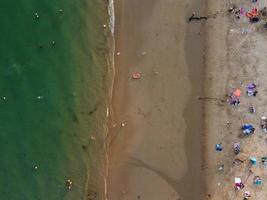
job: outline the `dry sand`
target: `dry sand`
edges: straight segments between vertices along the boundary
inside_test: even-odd
[[[230,200],[243,199],[244,191],[249,190],[252,194],[252,199],[256,199],[263,200],[267,199],[267,189],[266,180],[267,170],[261,163],[260,158],[267,155],[266,135],[261,129],[259,125],[261,115],[266,117],[266,98],[265,93],[267,90],[266,79],[267,69],[266,65],[267,61],[266,53],[267,51],[266,30],[262,30],[262,24],[250,24],[245,16],[238,20],[226,13],[228,1],[209,2],[209,10],[213,11],[217,10],[221,12],[216,19],[209,21],[207,25],[208,37],[206,61],[207,61],[206,80],[206,92],[208,96],[224,99],[226,94],[232,88],[241,88],[243,92],[241,99],[241,103],[239,107],[232,107],[226,104],[221,104],[215,101],[206,102],[205,116],[207,145],[207,164],[205,174],[207,178],[208,193],[212,196],[207,199],[220,200],[225,199]],[[232,164],[235,157],[233,150],[233,142],[241,142],[241,153],[247,158],[254,156],[258,158],[258,163],[256,167],[251,167],[248,160],[242,164]],[[245,138],[240,138],[241,125],[245,123],[252,123],[256,128],[255,134]],[[251,82],[255,82],[258,86],[259,94],[255,97],[248,97],[245,93],[245,85]],[[234,177],[240,177],[245,183],[245,188],[239,192],[234,190]],[[238,7],[252,8],[253,4],[245,0],[234,1]],[[257,186],[253,185],[253,179],[255,175],[259,175],[266,182],[261,186]],[[215,152],[214,145],[218,142],[222,142],[224,147],[222,152]],[[248,107],[253,104],[256,108],[256,113],[252,114],[248,113]],[[217,168],[219,164],[224,164],[225,168],[223,172],[218,172]],[[267,1],[259,1],[261,6],[267,6]],[[249,171],[250,167],[255,173],[249,176]],[[241,34],[244,27],[249,32]],[[226,124],[230,121],[230,125]]]
[[[197,40],[199,30],[189,28],[185,18],[191,10],[191,1],[165,0],[116,0],[116,50],[120,55],[115,56],[116,74],[113,97],[112,120],[110,131],[112,135],[109,164],[108,195],[108,200],[131,200],[138,199],[155,200],[200,199],[201,189],[200,161],[201,157],[200,147],[201,121],[201,104],[196,99],[200,92],[201,80],[193,81],[189,79],[201,77],[201,69],[191,70],[186,59],[193,59],[185,56],[186,41],[185,36],[187,30],[196,35],[187,36],[187,44],[193,36],[195,39],[191,41],[191,48]],[[143,76],[138,80],[132,80],[130,75],[134,72],[140,72]],[[194,63],[190,66],[201,68],[202,63]],[[123,122],[125,126],[121,126]]]

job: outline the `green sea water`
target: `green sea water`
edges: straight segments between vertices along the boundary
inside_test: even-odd
[[[0,138],[0,200],[54,200],[69,199],[74,200],[85,199],[87,187],[93,184],[86,182],[91,175],[92,165],[97,172],[97,154],[101,148],[101,142],[105,112],[108,69],[106,60],[107,54],[107,39],[102,24],[108,20],[106,0],[1,0],[0,5]],[[69,177],[73,182],[73,188],[68,192],[66,185],[66,181]],[[97,140],[91,140],[90,136],[94,136]],[[35,165],[39,169],[34,169]]]

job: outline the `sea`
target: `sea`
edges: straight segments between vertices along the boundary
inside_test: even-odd
[[[104,173],[101,169],[103,163],[102,159],[105,124],[107,116],[108,95],[111,81],[109,63],[109,44],[108,40],[110,34],[108,4],[107,0],[0,0],[0,7],[0,144],[0,200],[82,200],[99,196],[97,190],[102,183]],[[72,182],[70,191],[68,187],[68,179]]]

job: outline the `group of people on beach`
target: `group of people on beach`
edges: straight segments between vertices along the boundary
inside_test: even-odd
[[[238,176],[234,178],[234,190],[239,191],[243,191],[243,199],[248,200],[252,198],[252,192],[254,189],[249,186],[246,186],[250,176],[251,176],[255,173],[254,177],[252,177],[252,183],[256,188],[263,184],[263,179],[259,175],[262,173],[257,170],[256,166],[258,166],[258,158],[253,156],[249,156],[243,153],[247,151],[245,145],[242,149],[240,145],[245,143],[240,141],[233,144],[233,151],[235,155],[234,157],[233,166],[238,166],[242,168],[236,168],[239,175],[241,169],[242,171],[248,169],[248,173],[247,177],[238,177]],[[237,7],[235,4],[231,3],[228,10],[230,14],[233,14],[235,18],[235,23],[238,24],[241,18],[245,20],[248,19],[249,24],[256,24],[257,28],[261,26],[262,22],[265,23],[264,28],[267,27],[267,22],[266,24],[267,16],[267,7],[259,8],[258,0],[250,0],[251,2],[249,7]],[[243,89],[235,88],[227,95],[228,102],[230,106],[237,107],[240,105],[241,101],[240,101]],[[257,85],[253,82],[247,84],[245,88],[246,92],[245,93],[247,97],[251,98],[255,98],[258,94]],[[242,133],[239,138],[247,137],[251,137],[250,135],[254,134],[255,130],[254,125],[246,123],[241,126]],[[260,124],[259,124],[263,132],[267,133],[267,117],[264,116],[259,119]],[[261,160],[260,165],[267,169],[267,156],[263,155],[260,159]],[[251,103],[248,107],[248,112],[252,114],[256,113],[256,108]],[[215,150],[219,152],[224,149],[221,142],[215,145]],[[221,171],[223,170],[223,165],[220,165],[218,170]],[[248,33],[248,31],[242,31],[242,33]],[[249,2],[246,2],[247,6],[248,6]],[[243,165],[247,163],[249,165]]]
[[[229,105],[234,106],[234,107],[239,106],[240,102],[240,97],[242,96],[242,92],[241,89],[237,88],[231,91],[227,96]],[[246,89],[246,95],[249,97],[256,97],[257,93],[258,93],[257,86],[254,82],[247,84]],[[246,123],[241,126],[243,136],[248,136],[254,134],[255,129],[253,125],[251,124]],[[244,187],[245,189],[245,182],[242,181],[241,178],[237,177],[235,179],[234,189],[238,191],[243,189]],[[250,164],[250,168],[248,177],[253,174],[253,172],[252,167],[257,165],[257,158],[253,157],[250,157],[249,160]],[[240,153],[241,149],[241,146],[239,142],[235,142],[233,145],[233,150],[236,156]],[[266,117],[262,117],[260,123],[261,128],[265,132],[267,132],[267,119]],[[253,180],[253,184],[256,185],[260,185],[264,182],[263,181],[260,176],[255,176]],[[222,143],[219,143],[215,145],[215,150],[219,152],[223,150],[223,148]],[[245,190],[244,195],[244,200],[246,200],[250,199],[251,195],[250,191]],[[248,111],[252,114],[256,112],[256,110],[254,106],[249,106]],[[248,158],[244,158],[244,159],[236,157],[234,163],[238,161],[242,163],[244,163],[247,159]],[[262,157],[262,164],[267,167],[267,157]],[[222,171],[222,167],[220,164],[219,169],[220,167],[219,171]]]
[[[261,21],[265,22],[263,26],[266,30],[267,28],[267,7],[263,7],[260,11],[256,6],[253,6],[251,9],[247,10],[245,8],[241,7],[240,8],[235,5],[234,3],[230,2],[229,9],[228,7],[228,12],[235,15],[235,19],[240,20],[242,16],[246,16],[249,20],[252,23],[256,23]],[[257,4],[258,0],[251,0],[251,2],[255,4],[256,2]]]

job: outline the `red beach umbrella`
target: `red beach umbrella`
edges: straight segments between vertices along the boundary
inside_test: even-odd
[[[233,93],[236,97],[240,97],[242,92],[241,91],[240,89],[236,89]]]

